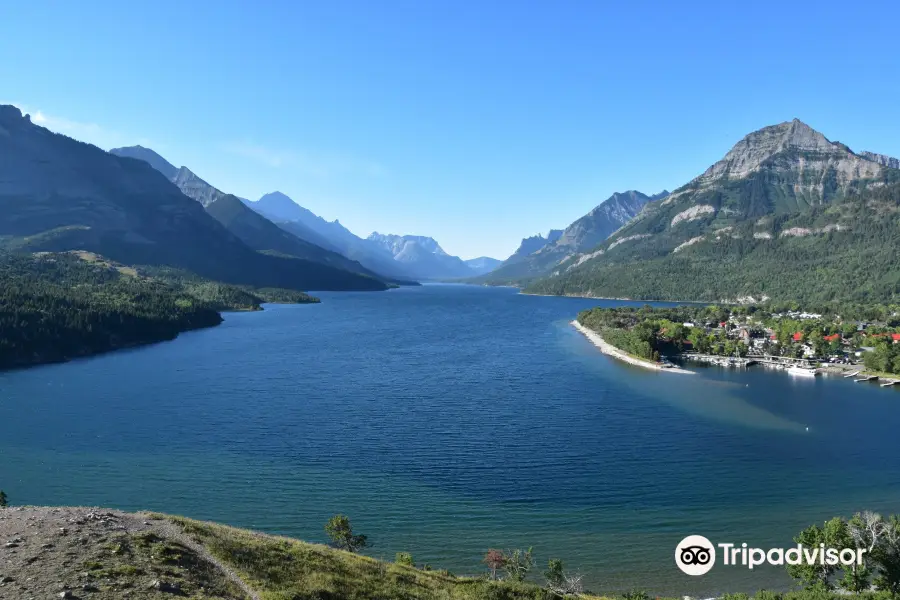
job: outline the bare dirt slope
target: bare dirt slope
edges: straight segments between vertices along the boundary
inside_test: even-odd
[[[256,598],[255,594],[229,569],[214,558],[201,546],[186,536],[168,520],[149,513],[133,513],[86,507],[12,507],[0,510],[0,600],[67,598],[104,600],[126,598],[134,600],[188,598],[242,600]]]

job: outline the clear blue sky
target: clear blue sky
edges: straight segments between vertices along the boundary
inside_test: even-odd
[[[679,186],[704,170],[749,131],[796,117],[849,146],[900,156],[900,55],[897,44],[900,2],[562,2],[452,0],[269,1],[31,2],[5,3],[0,20],[0,100],[39,114],[47,126],[104,148],[141,143],[157,150],[177,166],[184,164],[222,190],[254,199],[277,188],[328,220],[337,218],[360,236],[374,231],[434,236],[448,252],[467,258],[485,254],[505,259],[525,236],[565,226],[617,190],[638,189],[648,193]]]

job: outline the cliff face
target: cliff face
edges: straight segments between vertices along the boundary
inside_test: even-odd
[[[589,250],[607,238],[637,215],[643,209],[644,205],[651,201],[651,197],[634,190],[621,193],[616,193],[565,229],[556,245],[567,249],[571,252],[577,252]]]
[[[186,167],[182,166],[175,174],[172,178],[172,180],[186,196],[198,201],[205,207],[227,195],[202,179],[191,171]]]
[[[475,271],[458,257],[447,254],[433,238],[425,236],[382,234],[374,232],[367,238],[368,242],[389,253],[397,263],[401,264],[404,270],[418,278],[426,279],[466,278],[474,275]]]
[[[525,238],[517,251],[499,267],[486,276],[488,281],[496,283],[510,283],[551,274],[563,261],[592,251],[592,249],[639,214],[643,207],[654,199],[638,191],[631,190],[623,193],[615,193],[584,216],[575,221],[564,230],[551,230],[547,237],[537,236]],[[655,196],[657,198],[665,197],[669,192],[664,192]]]
[[[880,154],[864,151],[859,155],[869,160],[873,161],[885,167],[889,167],[895,169],[900,169],[900,159]]]

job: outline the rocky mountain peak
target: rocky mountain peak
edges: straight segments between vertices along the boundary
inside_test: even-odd
[[[413,246],[420,248],[429,253],[442,256],[447,254],[433,238],[425,236],[385,234],[381,234],[377,232],[373,232],[367,239],[378,243],[393,253],[395,256],[405,248],[410,251]]]
[[[262,201],[266,201],[274,203],[286,204],[288,203],[295,204],[291,198],[285,194],[279,191],[273,191],[262,196],[259,200]]]
[[[788,149],[795,149],[805,151],[812,151],[845,156],[849,153],[845,147],[831,142],[823,135],[798,119],[766,127],[748,134],[741,140],[719,161],[713,165],[698,179],[702,182],[706,182],[724,177],[735,179],[744,177],[759,169],[762,164],[773,156]]]
[[[25,118],[19,108],[13,105],[0,105],[0,121],[17,121]]]
[[[126,147],[114,148],[108,152],[117,156],[132,158],[144,161],[151,165],[155,169],[164,175],[168,180],[174,180],[178,173],[178,169],[159,154],[153,150],[139,145]]]

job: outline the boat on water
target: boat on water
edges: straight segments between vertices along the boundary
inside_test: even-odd
[[[803,376],[814,377],[820,375],[820,373],[817,369],[797,366],[792,366],[787,369],[789,375]]]

